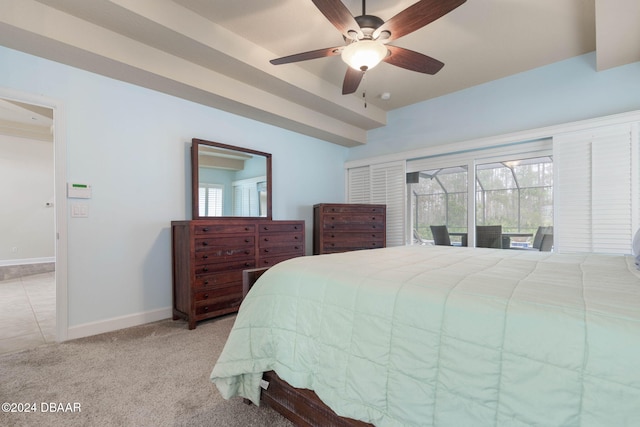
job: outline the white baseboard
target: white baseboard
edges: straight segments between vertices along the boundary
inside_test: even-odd
[[[172,317],[172,307],[159,309],[105,320],[87,323],[82,325],[74,326],[68,328],[67,340],[76,339],[108,332],[162,320],[167,319]]]
[[[0,260],[0,267],[7,266],[27,265],[32,264],[50,263],[56,261],[55,257],[45,257],[41,258],[37,258],[19,259],[4,260]]]

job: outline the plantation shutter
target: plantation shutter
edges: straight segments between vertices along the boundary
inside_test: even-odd
[[[347,198],[347,203],[363,203],[386,204],[386,246],[400,246],[405,244],[405,191],[406,187],[405,180],[405,161],[396,162],[374,165],[349,169],[347,175],[348,179]]]
[[[348,203],[370,203],[370,171],[368,166],[364,167],[354,168],[348,170],[348,198],[347,196]]]
[[[554,145],[556,215],[554,231],[554,248],[560,252],[631,253],[632,238],[639,224],[639,215],[640,187],[638,166],[638,124],[615,125],[559,135],[554,137]]]
[[[371,166],[371,203],[378,204],[384,204],[387,206],[386,213],[386,246],[401,246],[405,244],[405,209],[406,201],[405,192],[406,187],[405,168],[405,161]]]

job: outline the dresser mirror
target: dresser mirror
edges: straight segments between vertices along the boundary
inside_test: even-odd
[[[263,217],[268,219],[272,218],[271,199],[271,154],[200,139],[192,139],[192,219],[204,219],[214,217]]]

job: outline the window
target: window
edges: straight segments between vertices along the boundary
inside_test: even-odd
[[[538,157],[477,164],[476,169],[476,225],[501,225],[503,234],[511,234],[510,239],[503,240],[503,246],[512,246],[527,247],[531,246],[533,237],[540,226],[553,226],[553,162],[550,156]]]
[[[218,184],[201,183],[199,187],[199,214],[201,217],[206,216],[222,216],[223,208],[223,186]]]
[[[413,230],[417,234],[416,238],[429,241],[433,240],[430,225],[447,225],[451,238],[452,244],[462,245],[462,238],[467,232],[467,166],[460,166],[437,169],[432,169],[414,173],[414,182],[410,184],[409,189],[411,204]]]

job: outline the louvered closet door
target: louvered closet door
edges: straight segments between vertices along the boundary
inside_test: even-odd
[[[354,168],[348,170],[348,196],[347,198],[349,203],[371,203],[370,184],[371,179],[369,166]]]
[[[355,168],[348,170],[348,193],[347,197],[348,203],[363,203],[386,204],[386,246],[401,246],[405,244],[405,205],[406,195],[405,162],[401,161]]]
[[[639,211],[640,186],[638,167],[638,124],[616,125],[554,136],[555,189],[556,215],[554,231],[554,241],[555,249],[560,252],[581,252],[630,253],[633,235],[639,224]]]

